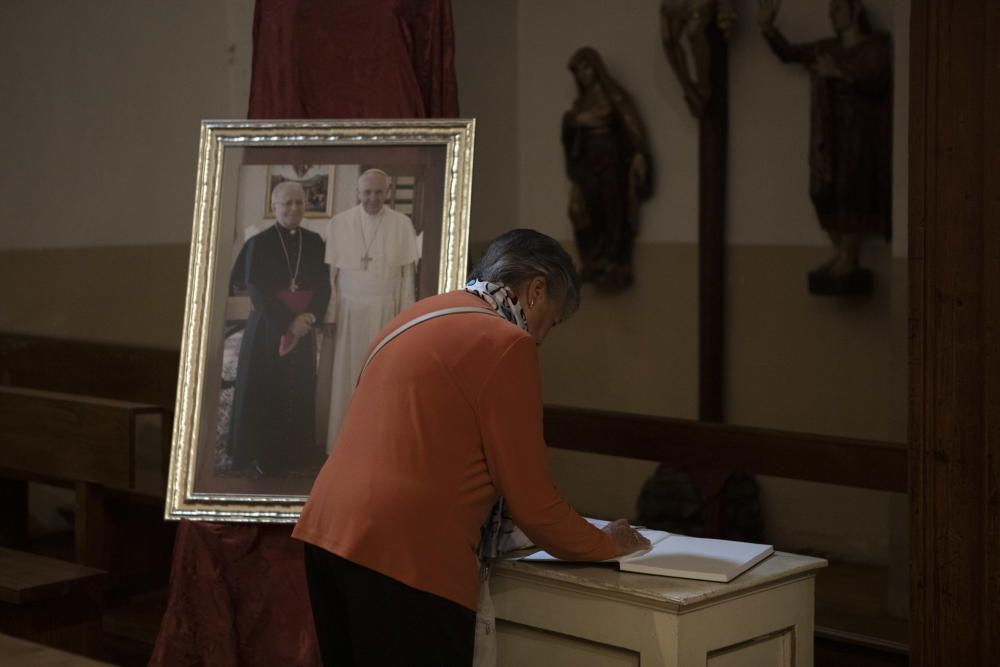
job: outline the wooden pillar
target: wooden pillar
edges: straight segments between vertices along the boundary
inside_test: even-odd
[[[977,0],[913,0],[911,34],[910,164],[910,434],[911,576],[911,666],[1000,665],[1000,394],[1000,126],[1000,3]]]
[[[16,548],[23,546],[27,539],[28,529],[28,483],[24,480],[0,478],[0,546]]]
[[[79,564],[102,568],[108,568],[108,534],[109,525],[104,486],[89,482],[77,482],[75,486],[76,491],[75,528],[75,544],[76,560]]]
[[[726,40],[713,24],[707,30],[711,47],[710,62],[712,93],[699,126],[699,420],[721,423],[724,419],[724,329],[725,255],[725,224],[728,151],[728,53]]]

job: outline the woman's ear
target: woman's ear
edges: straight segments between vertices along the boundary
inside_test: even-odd
[[[528,304],[530,308],[534,308],[536,304],[547,296],[547,282],[545,276],[537,276],[530,281],[528,289]]]

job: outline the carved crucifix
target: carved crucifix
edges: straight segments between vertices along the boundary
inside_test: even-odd
[[[727,38],[737,16],[727,0],[663,0],[660,9],[661,40],[669,63],[681,83],[689,109],[699,122],[699,420],[719,422],[723,420],[723,333],[725,220],[728,108],[728,77]]]

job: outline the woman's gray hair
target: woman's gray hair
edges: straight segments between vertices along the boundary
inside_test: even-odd
[[[514,289],[540,275],[546,279],[548,297],[563,302],[562,321],[571,316],[579,307],[581,279],[570,256],[555,239],[534,230],[521,228],[507,232],[494,240],[469,274],[469,279],[476,279],[488,282],[501,283]]]

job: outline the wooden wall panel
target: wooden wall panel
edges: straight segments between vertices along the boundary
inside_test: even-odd
[[[911,35],[910,254],[911,285],[910,472],[911,514],[911,665],[1000,665],[997,643],[997,544],[997,387],[996,334],[998,317],[997,186],[1000,181],[995,124],[997,117],[997,3],[966,0],[939,3],[922,0],[913,2]]]
[[[1000,625],[1000,176],[1000,57],[1000,2],[988,2],[986,11],[985,32],[987,36],[983,85],[984,97],[983,117],[984,127],[984,172],[991,176],[984,183],[983,249],[981,283],[983,294],[983,390],[985,467],[987,487],[981,501],[987,516],[986,529],[987,551],[984,567],[984,577],[987,584],[982,605],[987,624],[985,659],[988,664],[1000,665],[1000,642],[995,635]]]

